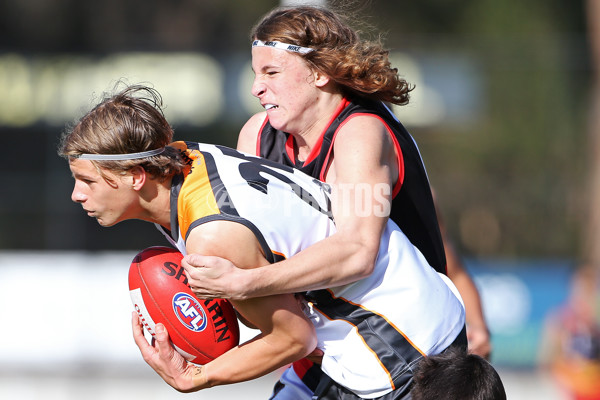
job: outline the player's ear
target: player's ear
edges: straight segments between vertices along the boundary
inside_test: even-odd
[[[136,166],[129,171],[131,175],[131,180],[132,188],[139,191],[143,187],[145,183],[147,178],[147,174],[145,170],[140,166]]]
[[[315,70],[313,76],[314,74],[314,78],[315,86],[320,87],[324,87],[330,81],[330,77],[327,75],[317,70]]]

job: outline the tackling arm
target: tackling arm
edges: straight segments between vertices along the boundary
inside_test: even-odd
[[[381,234],[388,220],[393,186],[398,175],[397,159],[392,140],[384,125],[376,118],[365,116],[351,118],[340,130],[334,144],[335,159],[328,168],[326,181],[332,185],[334,192],[332,197],[333,213],[337,229],[335,234],[314,244],[286,260],[259,268],[251,269],[240,269],[227,260],[211,257],[203,257],[196,254],[184,258],[183,265],[188,272],[192,289],[199,298],[245,299],[260,296],[328,288],[350,283],[366,277],[372,272],[378,252]],[[240,139],[239,150],[252,151],[247,145],[253,141]]]

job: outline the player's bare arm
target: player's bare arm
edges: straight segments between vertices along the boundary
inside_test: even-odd
[[[238,134],[237,150],[251,154],[255,154],[258,135],[260,128],[264,122],[266,118],[266,112],[261,112],[252,116],[245,124],[240,131],[239,136]]]
[[[447,274],[458,290],[465,304],[467,331],[468,344],[470,352],[476,354],[489,360],[492,350],[490,334],[484,315],[480,297],[478,290],[469,273],[467,272],[459,255],[450,239],[449,239],[443,217],[439,209],[435,190],[433,193],[440,230],[444,244],[445,253],[447,265]]]
[[[489,359],[492,349],[490,338],[490,334],[484,316],[481,302],[478,291],[475,284],[467,272],[462,265],[458,255],[450,242],[445,239],[444,241],[447,263],[447,270],[448,276],[458,289],[465,304],[467,329],[467,337],[470,352],[478,355],[484,358]]]
[[[333,213],[337,229],[336,235],[324,240],[322,245],[326,247],[328,239],[337,236],[336,240],[345,244],[345,248],[341,245],[335,247],[342,259],[341,269],[345,272],[332,270],[340,275],[341,280],[345,274],[347,281],[354,281],[370,274],[379,249],[380,237],[389,217],[393,189],[398,176],[398,164],[393,142],[383,123],[371,116],[358,116],[349,120],[340,130],[334,143],[334,159],[326,173],[326,182],[331,183],[333,188]]]
[[[242,299],[269,294],[297,292],[331,287],[353,282],[370,274],[377,255],[381,233],[388,219],[393,187],[398,175],[397,157],[390,136],[381,122],[374,117],[354,117],[342,128],[335,142],[335,158],[328,171],[327,182],[333,185],[333,215],[339,232],[313,245],[285,261],[252,270],[242,270],[226,260],[195,255],[184,258],[183,265],[205,267],[190,276],[196,295],[205,298],[216,298]],[[336,264],[336,268],[328,267]]]
[[[287,260],[282,262],[281,268],[270,266],[252,271],[257,276],[256,281],[271,286],[270,290],[298,292],[337,286],[353,282],[369,275],[372,271],[378,251],[381,234],[388,218],[391,201],[393,180],[392,176],[397,175],[395,154],[391,140],[382,123],[371,117],[354,117],[341,129],[335,142],[334,151],[335,156],[326,176],[326,182],[332,184],[332,210],[337,229],[335,234],[313,245]]]
[[[181,360],[165,343],[161,343],[158,337],[154,352],[136,339],[145,360],[172,386],[182,392],[193,391],[218,385],[236,383],[260,377],[278,368],[309,354],[316,346],[316,338],[313,325],[304,315],[292,294],[251,299],[246,301],[233,301],[238,312],[263,332],[254,339],[231,350],[200,368],[192,364],[182,366]],[[231,260],[242,268],[259,266],[267,263],[254,236],[249,229],[238,223],[226,221],[213,221],[194,228],[188,237],[186,244],[188,252],[209,254]],[[159,358],[156,353],[163,353]],[[137,328],[134,324],[134,333]]]

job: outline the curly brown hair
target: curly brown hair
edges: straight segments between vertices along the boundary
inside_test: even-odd
[[[102,101],[84,116],[71,128],[67,128],[62,135],[58,153],[65,158],[74,158],[82,154],[122,154],[146,151],[166,147],[161,154],[140,159],[117,161],[91,161],[95,166],[119,173],[124,173],[134,167],[140,166],[154,177],[165,178],[182,171],[187,163],[178,150],[167,145],[173,141],[173,130],[164,116],[162,109],[162,97],[155,89],[141,85],[132,85],[111,96],[105,96]]]
[[[398,75],[398,69],[392,67],[388,58],[389,52],[378,42],[362,40],[357,32],[346,23],[342,16],[328,9],[312,6],[301,6],[299,7],[277,7],[270,12],[251,30],[251,40],[278,41],[314,49],[315,51],[300,55],[312,69],[323,72],[335,82],[348,94],[354,94],[403,106],[409,102],[409,93],[414,88]]]

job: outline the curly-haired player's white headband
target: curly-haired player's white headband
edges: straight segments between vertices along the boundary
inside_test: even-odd
[[[312,48],[304,47],[291,44],[284,43],[276,41],[269,41],[265,42],[260,40],[254,40],[251,47],[270,47],[290,51],[300,53],[304,55],[315,50]]]
[[[86,160],[109,161],[119,161],[126,160],[139,159],[149,157],[160,154],[165,150],[165,146],[161,148],[142,152],[119,154],[83,154],[71,156],[74,158]]]

